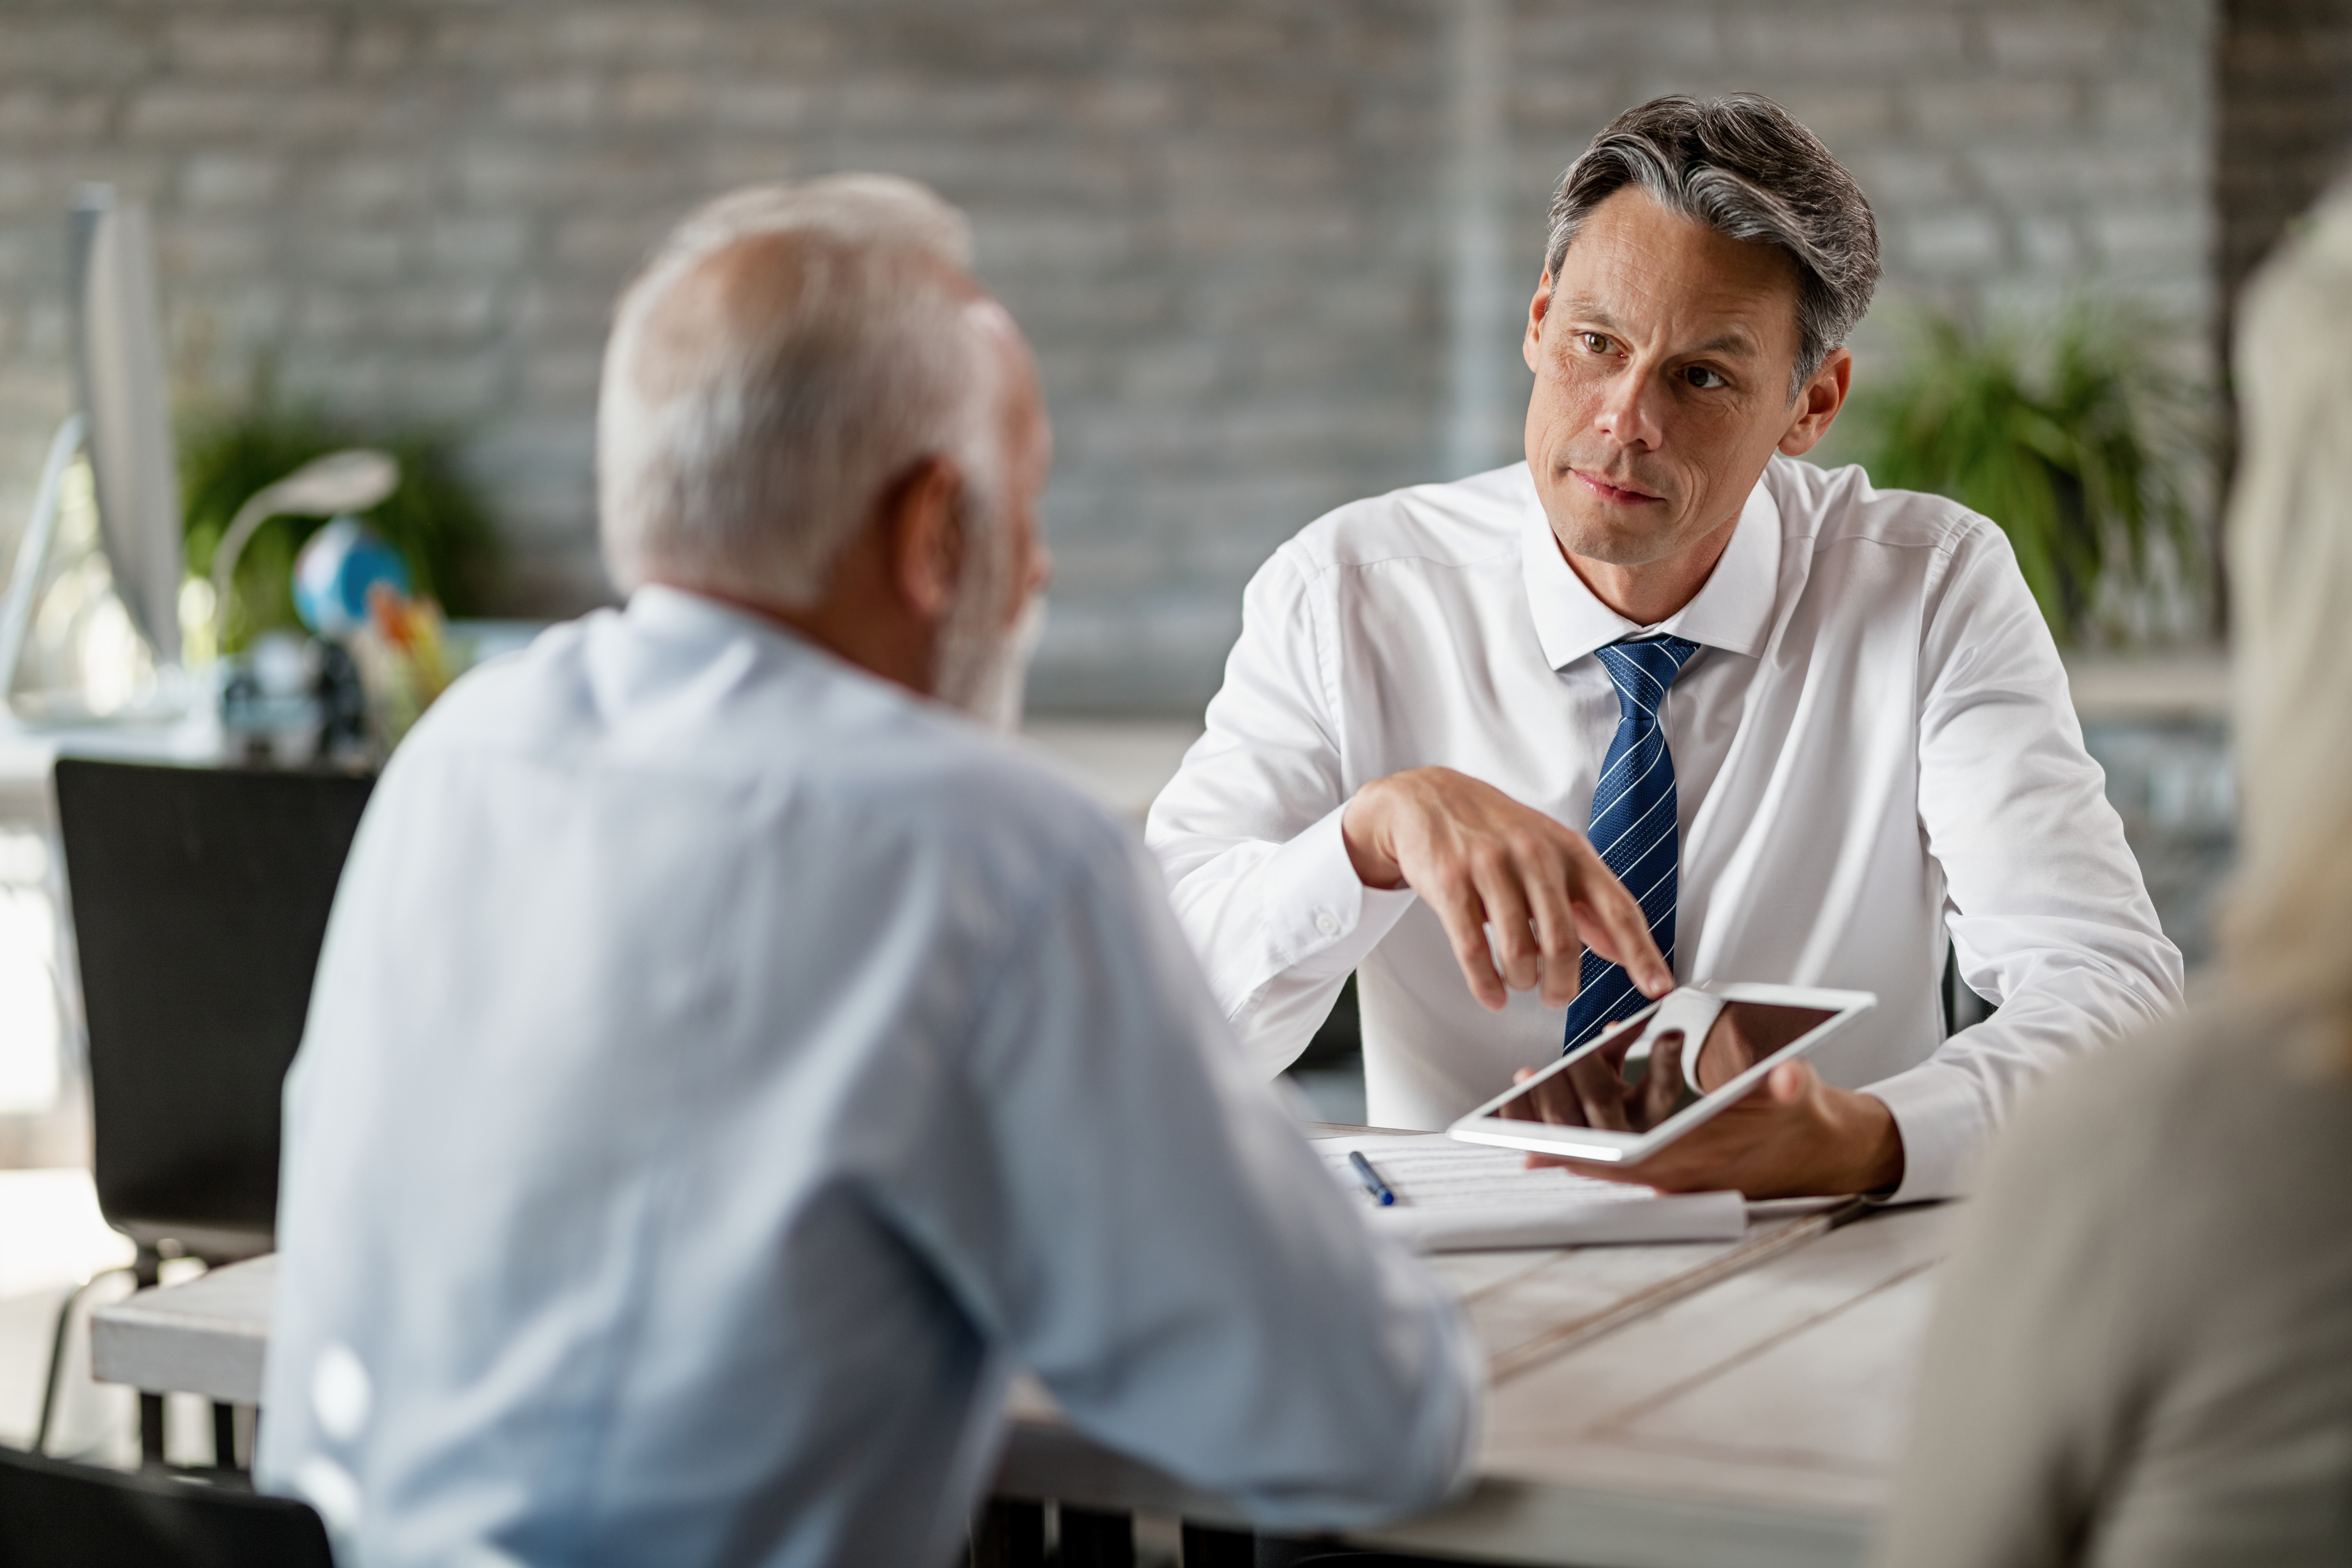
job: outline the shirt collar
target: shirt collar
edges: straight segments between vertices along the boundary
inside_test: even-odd
[[[625,612],[629,618],[655,628],[682,631],[753,631],[768,637],[782,637],[799,642],[788,630],[770,619],[704,594],[660,583],[646,583],[629,595]]]
[[[679,641],[720,643],[747,637],[768,651],[814,658],[821,664],[849,669],[857,668],[791,628],[757,613],[698,592],[664,584],[653,583],[641,585],[630,594],[625,612],[628,622],[660,637]]]
[[[1602,605],[1568,563],[1558,544],[1528,471],[1521,468],[1525,483],[1522,553],[1527,593],[1539,643],[1551,668],[1559,669],[1630,635],[1668,633],[1752,658],[1761,654],[1769,631],[1778,589],[1781,525],[1779,507],[1761,478],[1750,493],[1726,551],[1699,593],[1678,612],[1653,627],[1635,625]]]

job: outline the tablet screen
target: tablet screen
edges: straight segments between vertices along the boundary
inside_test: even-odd
[[[1601,1035],[1572,1053],[1564,1064],[1529,1081],[1486,1113],[1499,1119],[1646,1133],[1792,1044],[1837,1015],[1828,1008],[1726,999],[1686,986],[1670,994],[1638,1025]]]

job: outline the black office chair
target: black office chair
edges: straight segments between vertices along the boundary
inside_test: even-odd
[[[299,1041],[330,906],[373,780],[334,773],[176,768],[62,759],[55,768],[55,785],[87,1027],[97,1197],[108,1223],[136,1243],[138,1282],[152,1286],[163,1258],[186,1256],[217,1266],[272,1249],[283,1079]],[[162,1398],[142,1396],[142,1453],[162,1461]],[[216,1464],[234,1465],[231,1411],[215,1406]],[[50,1412],[46,1404],[37,1447],[45,1446]]]
[[[333,1568],[328,1538],[319,1515],[301,1502],[214,1486],[120,1472],[43,1458],[0,1447],[0,1563],[14,1568]]]

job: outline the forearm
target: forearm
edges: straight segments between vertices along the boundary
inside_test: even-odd
[[[1868,1088],[1892,1111],[1906,1148],[1906,1169],[1897,1201],[1925,1200],[1964,1195],[1971,1189],[1976,1167],[1991,1141],[2026,1095],[2064,1063],[2159,1017],[2178,1001],[2163,985],[2164,974],[2117,973],[2100,965],[2043,966],[2022,988],[2003,997],[1996,1016],[1954,1037],[1921,1065]]]
[[[952,1226],[933,1225],[975,1305],[1083,1431],[1236,1503],[1263,1523],[1306,1528],[1368,1522],[1436,1502],[1461,1479],[1475,1437],[1483,1369],[1474,1340],[1444,1291],[1411,1258],[1370,1233],[1344,1193],[1228,1041],[1164,907],[1129,917],[1092,885],[1035,927],[1034,982],[1005,988],[966,1068],[999,1179],[938,1192],[922,1207],[1000,1239],[986,1247],[958,1247]]]
[[[1265,1071],[1279,1071],[1304,1048],[1347,976],[1411,905],[1412,893],[1367,889],[1349,860],[1338,817],[1351,792],[1305,573],[1286,548],[1260,571],[1244,595],[1244,632],[1228,662],[1226,683],[1208,708],[1206,732],[1151,808],[1145,840],[1166,877],[1171,906],[1207,977],[1216,1004]]]
[[[1956,556],[1951,584],[1932,619],[1920,655],[1929,683],[1922,702],[1918,789],[1920,823],[1945,882],[1947,921],[1961,979],[2000,1009],[1994,1018],[1947,1041],[1923,1065],[1872,1087],[1895,1111],[1909,1152],[1903,1197],[1948,1196],[1967,1190],[1977,1157],[2021,1097],[2063,1061],[2177,1008],[2182,997],[2181,955],[2162,931],[2120,819],[2105,795],[2105,774],[2082,744],[2064,668],[1998,530],[1982,528]]]
[[[1213,995],[1250,1053],[1270,1074],[1281,1069],[1303,1049],[1346,978],[1387,933],[1412,899],[1409,891],[1365,888],[1349,859],[1335,810],[1284,844],[1251,839],[1227,845],[1174,881],[1170,897],[1178,920],[1202,964]],[[1155,823],[1155,852],[1194,841]]]

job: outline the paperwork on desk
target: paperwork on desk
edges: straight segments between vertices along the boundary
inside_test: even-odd
[[[1688,1242],[1738,1239],[1746,1230],[1746,1206],[1738,1192],[1666,1194],[1654,1189],[1582,1176],[1559,1168],[1528,1169],[1520,1152],[1466,1144],[1442,1134],[1374,1135],[1319,1139],[1314,1145],[1336,1178],[1362,1203],[1376,1226],[1422,1252],[1557,1247],[1602,1243]],[[1361,1185],[1348,1161],[1351,1151],[1361,1151],[1397,1195],[1394,1206],[1380,1206]]]

